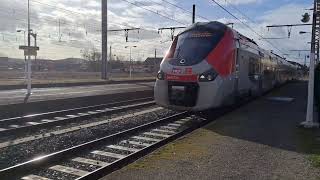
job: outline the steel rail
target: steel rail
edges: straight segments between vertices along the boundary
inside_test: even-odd
[[[7,128],[0,130],[0,135],[3,136],[15,134],[23,132],[32,131],[36,129],[50,127],[56,125],[61,125],[74,122],[82,119],[89,118],[93,118],[102,116],[134,109],[141,108],[153,105],[155,105],[155,101],[146,101],[152,98],[144,98],[142,99],[133,100],[127,101],[123,101],[114,103],[99,105],[73,109],[46,113],[40,114],[36,116],[31,117],[37,117],[31,120],[24,116],[13,119],[8,120],[0,121],[0,128]],[[99,112],[95,112],[91,114],[87,112],[96,110],[97,111],[103,108],[107,108]],[[120,105],[133,103],[135,102],[142,102],[139,104],[134,104],[123,106]],[[8,127],[15,124],[24,124],[18,127]],[[25,124],[31,121],[35,121],[35,124]],[[49,121],[43,122],[36,122],[43,120],[47,120]],[[83,113],[82,115],[76,114],[80,112]],[[54,119],[49,120],[49,117]],[[53,117],[58,118],[57,120]]]
[[[113,143],[122,138],[127,137],[141,131],[149,129],[165,123],[171,122],[177,119],[187,116],[190,113],[186,112],[183,112],[164,118],[136,127],[117,133],[95,140],[79,145],[57,152],[41,157],[10,167],[0,170],[0,177],[4,179],[12,179],[21,177],[32,172],[36,169],[46,167],[52,164],[64,161],[68,158],[73,157],[77,154],[85,151],[89,151],[94,149],[100,146]],[[83,177],[84,179],[96,176],[101,173],[104,169],[102,169],[89,174]],[[135,157],[136,156],[141,153],[135,153]],[[120,163],[118,160],[117,163]],[[122,159],[121,163],[123,163]]]
[[[10,118],[2,119],[0,120],[0,124],[6,122],[13,120],[20,120],[28,118],[31,118],[27,120],[34,120],[51,117],[58,116],[68,113],[75,113],[93,109],[101,108],[109,106],[115,106],[121,104],[134,102],[141,101],[151,100],[154,98],[152,97],[148,97],[146,98],[142,98],[124,101],[115,102],[103,104],[96,105],[83,107],[76,108],[64,110],[47,112],[43,113],[31,114],[32,115],[21,116]]]

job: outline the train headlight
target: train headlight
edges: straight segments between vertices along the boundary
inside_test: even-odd
[[[202,82],[207,82],[215,80],[215,79],[218,75],[213,69],[209,69],[211,70],[207,71],[199,76],[199,81]]]
[[[164,80],[165,78],[165,73],[161,71],[159,71],[157,75],[157,79],[160,80]]]

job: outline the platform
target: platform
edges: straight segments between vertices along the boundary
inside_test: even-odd
[[[154,82],[145,82],[143,83],[132,83],[112,84],[102,85],[80,86],[67,87],[47,88],[36,88],[31,90],[33,94],[29,97],[27,102],[47,101],[50,100],[63,99],[81,97],[113,94],[140,91],[149,90],[153,90]],[[0,91],[0,105],[4,105],[24,103],[26,96],[26,89],[19,89],[17,90],[8,90]]]
[[[133,180],[150,179],[154,180],[185,179],[257,179],[264,179],[268,180],[273,179],[304,179],[311,180],[320,178],[320,168],[313,167],[309,159],[310,152],[306,150],[304,144],[309,141],[303,132],[307,131],[296,126],[305,119],[307,88],[307,82],[296,82],[287,84],[280,88],[273,91],[267,95],[256,100],[218,119],[204,127],[193,132],[173,142],[145,157],[101,179],[102,180],[112,179],[113,180],[121,179]]]

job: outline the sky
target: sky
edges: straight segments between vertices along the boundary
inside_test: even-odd
[[[299,31],[311,32],[311,26],[294,27],[290,29],[286,28],[275,28],[267,29],[266,25],[281,24],[292,24],[301,23],[302,14],[312,12],[305,9],[312,8],[312,0],[215,0],[239,19],[236,19],[228,14],[211,0],[108,0],[108,29],[118,29],[136,27],[142,30],[129,32],[129,42],[125,41],[124,32],[108,32],[108,44],[112,49],[112,55],[129,59],[129,50],[124,46],[138,46],[132,49],[133,60],[143,60],[149,56],[153,56],[156,49],[158,57],[162,57],[170,45],[170,31],[158,32],[158,28],[176,26],[190,26],[192,20],[191,13],[192,5],[196,3],[197,22],[209,21],[219,21],[225,23],[234,23],[234,29],[254,40],[262,47],[268,50],[272,50],[280,55],[289,54],[288,59],[303,63],[306,52],[298,53],[290,50],[309,50],[310,34],[299,35]],[[38,58],[50,59],[79,58],[85,50],[101,52],[101,0],[30,0],[31,8],[31,29],[38,34],[38,44],[40,48]],[[27,0],[0,0],[0,57],[4,56],[16,58],[23,58],[23,52],[17,48],[24,43],[24,33],[16,30],[27,30]],[[283,39],[271,39],[267,41],[261,38],[285,38]],[[288,30],[292,31],[289,39]],[[176,35],[181,30],[176,30]]]

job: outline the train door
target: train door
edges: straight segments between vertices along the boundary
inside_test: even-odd
[[[258,94],[262,94],[263,90],[263,81],[262,83],[263,79],[262,72],[263,66],[262,68],[263,64],[263,60],[265,55],[263,55],[265,54],[259,51],[259,57],[258,68],[258,72],[257,72],[259,77],[258,86]]]
[[[250,89],[253,94],[257,95],[261,94],[262,85],[261,80],[261,55],[251,54],[250,53],[249,62],[249,69],[248,74],[250,81],[252,85],[251,89]]]
[[[249,57],[248,52],[243,50],[240,48],[239,50],[238,48],[237,61],[237,67],[238,71],[237,76],[237,86],[238,94],[239,96],[243,96],[249,92],[250,88],[250,81],[248,76],[249,64]]]
[[[234,78],[234,95],[236,98],[239,97],[239,71],[240,73],[239,69],[240,65],[239,64],[239,60],[238,55],[239,57],[239,51],[240,51],[239,49],[240,45],[239,41],[236,41],[236,49],[235,60],[234,73],[235,71]]]

